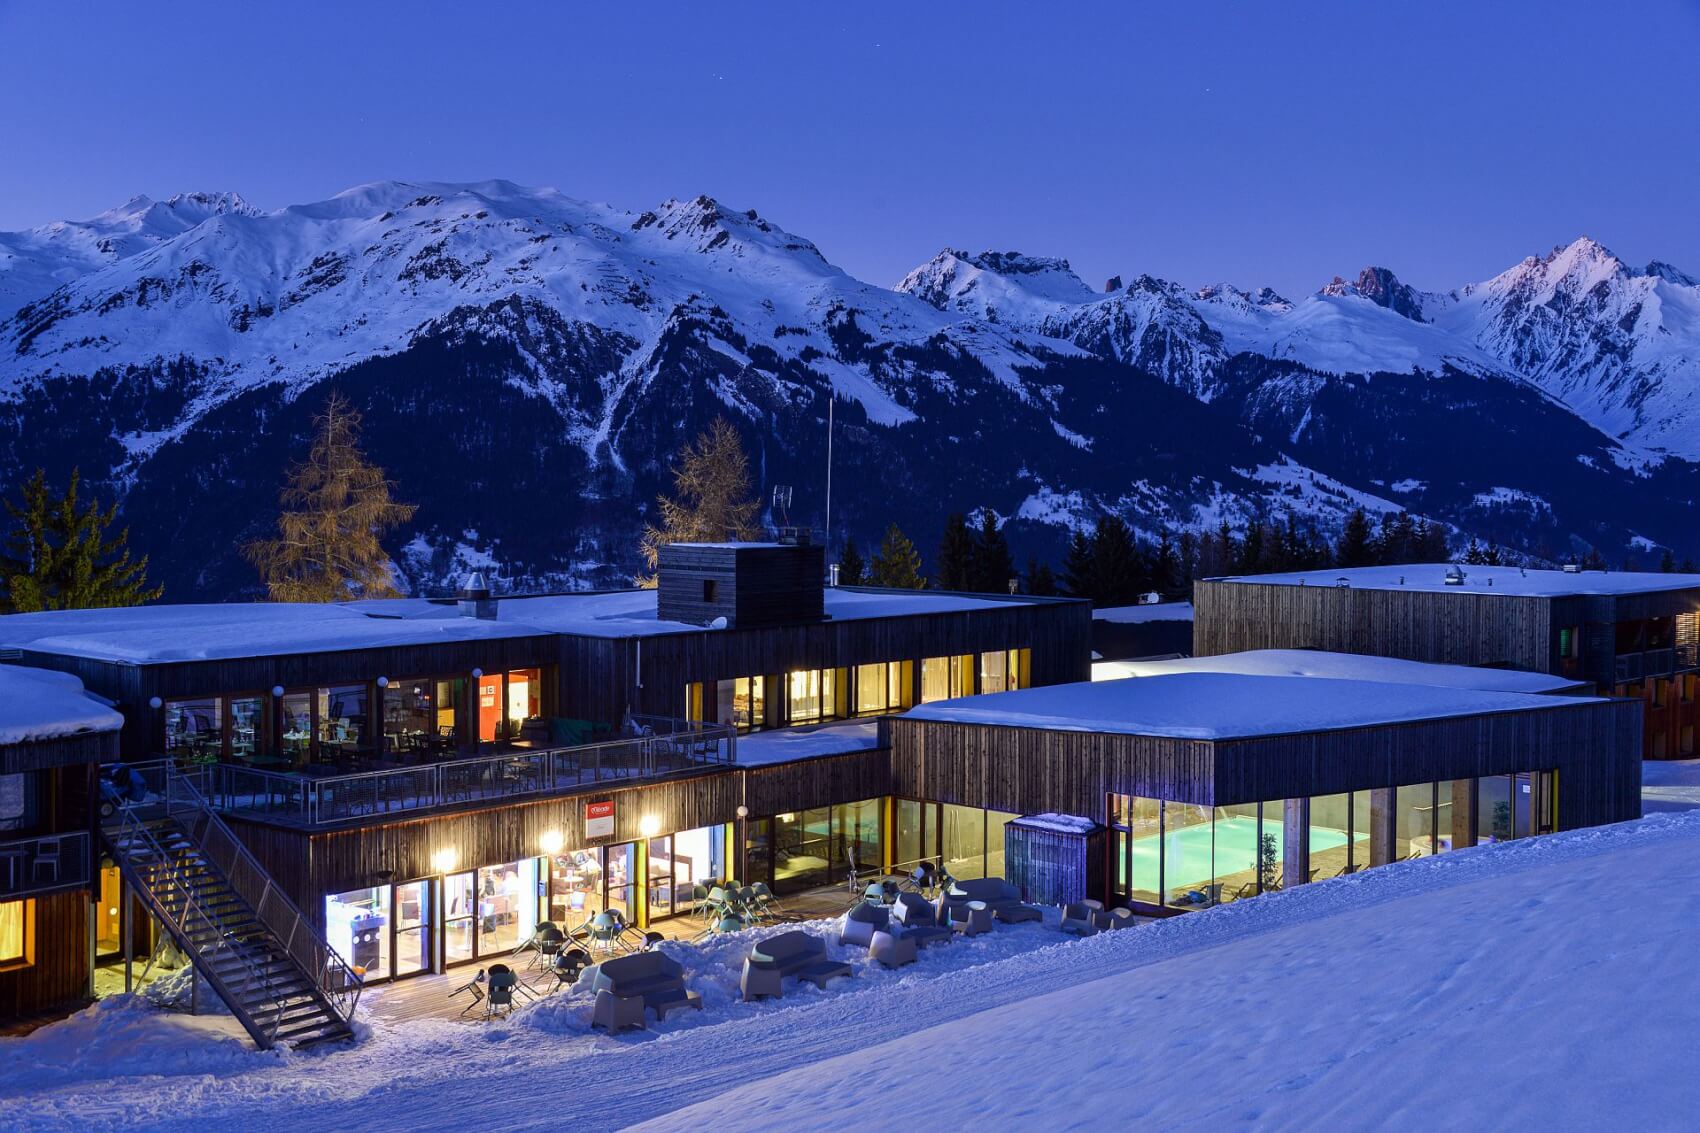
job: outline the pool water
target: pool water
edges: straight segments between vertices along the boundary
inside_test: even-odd
[[[1258,821],[1250,816],[1235,816],[1209,823],[1200,823],[1168,831],[1164,837],[1152,835],[1132,838],[1128,849],[1135,887],[1148,887],[1157,879],[1160,840],[1165,845],[1167,873],[1164,886],[1170,891],[1183,886],[1209,883],[1213,876],[1255,870],[1257,857]],[[1310,830],[1310,849],[1313,854],[1345,846],[1349,838],[1345,831],[1313,825]],[[1273,837],[1276,862],[1280,862],[1284,853],[1284,828],[1272,822],[1264,830]]]

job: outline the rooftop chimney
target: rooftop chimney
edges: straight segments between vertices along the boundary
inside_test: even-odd
[[[460,616],[486,620],[497,620],[497,600],[493,597],[491,588],[481,572],[476,571],[468,575],[458,595],[459,612]]]

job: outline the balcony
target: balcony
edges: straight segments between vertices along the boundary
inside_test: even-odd
[[[1615,659],[1615,679],[1617,683],[1631,682],[1649,678],[1669,676],[1680,670],[1694,668],[1694,646],[1683,646],[1675,648],[1650,649],[1644,651],[1618,654]]]
[[[37,837],[0,843],[0,900],[8,900],[61,890],[88,886],[91,875],[90,834],[85,831]]]
[[[290,826],[328,827],[487,802],[564,795],[609,784],[628,784],[734,765],[736,733],[730,726],[640,717],[635,721],[640,734],[617,740],[565,748],[522,750],[415,766],[349,773],[274,772],[229,764],[199,764],[186,771],[216,810]]]

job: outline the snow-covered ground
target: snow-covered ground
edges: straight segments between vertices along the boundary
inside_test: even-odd
[[[1686,1128],[1700,1104],[1700,964],[1700,895],[1689,881],[1700,864],[1700,811],[1425,858],[1082,941],[1028,925],[927,950],[918,965],[892,973],[860,967],[855,979],[756,1005],[734,1002],[735,965],[745,942],[729,938],[694,954],[677,945],[708,1005],[648,1032],[612,1037],[587,1032],[585,994],[562,995],[493,1026],[417,1023],[373,1032],[354,1050],[259,1054],[230,1038],[229,1021],[186,1020],[115,1002],[25,1039],[0,1042],[0,1122],[9,1130],[200,1130],[230,1126],[290,1130],[612,1129],[647,1122],[655,1129],[802,1129],[986,1123],[988,1128],[1424,1128]]]
[[[1685,760],[1643,761],[1643,810],[1645,814],[1694,809],[1700,809],[1700,759]]]

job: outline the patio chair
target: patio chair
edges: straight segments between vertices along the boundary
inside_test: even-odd
[[[756,882],[749,888],[752,890],[755,902],[765,911],[781,915],[789,915],[765,882]]]
[[[699,883],[692,886],[690,913],[694,916],[707,917],[710,907],[709,897],[710,889]]]
[[[934,908],[919,893],[900,893],[890,915],[902,927],[903,935],[913,937],[918,947],[924,947],[933,942],[952,938],[952,926],[940,923],[936,916]]]
[[[1128,908],[1116,908],[1109,911],[1109,927],[1113,930],[1117,930],[1132,927],[1140,923],[1138,917]]]
[[[611,952],[622,948],[621,939],[625,930],[624,920],[610,910],[605,910],[592,918],[588,925],[589,939],[593,949],[598,948],[604,952]]]
[[[867,884],[861,897],[865,901],[882,905],[889,904],[886,898],[886,891],[884,883],[880,881],[874,881]]]
[[[869,902],[864,900],[843,915],[840,924],[840,944],[862,947],[870,946],[875,932],[887,928],[890,918],[890,911],[882,905]]]
[[[489,970],[487,998],[484,1003],[485,1011],[485,1018],[491,1018],[499,1014],[504,1015],[512,1012],[515,991],[519,983],[518,975],[507,966],[502,964],[493,964]]]
[[[591,1028],[602,1027],[613,1033],[628,1027],[645,1028],[645,1004],[642,995],[621,996],[606,988],[597,991],[592,1013]]]
[[[869,958],[886,967],[893,968],[915,963],[918,953],[917,939],[909,935],[895,935],[889,931],[882,929],[874,932],[869,945]]]
[[[555,978],[556,982],[551,990],[556,990],[563,986],[574,985],[591,962],[591,958],[588,952],[579,948],[572,948],[558,953],[553,959],[549,971]]]
[[[1092,915],[1094,911],[1083,903],[1075,902],[1063,906],[1060,928],[1064,933],[1080,936],[1090,936],[1099,931]]]

